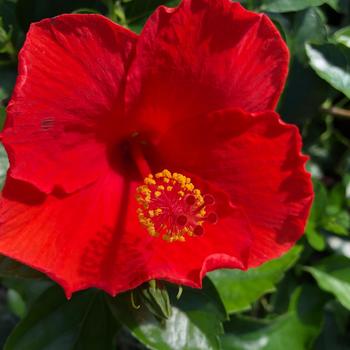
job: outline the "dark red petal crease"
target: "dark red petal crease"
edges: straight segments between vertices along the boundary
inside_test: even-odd
[[[113,137],[117,138],[122,129],[121,125],[125,74],[137,38],[135,34],[117,25],[100,15],[63,15],[51,19],[47,19],[31,25],[24,45],[19,56],[19,73],[14,93],[7,110],[7,119],[2,138],[11,163],[10,173],[12,177],[29,182],[45,192],[50,192],[55,186],[59,186],[69,193],[93,181],[107,170],[106,143],[113,129]]]
[[[203,236],[190,238],[185,242],[168,243],[161,238],[152,238],[137,220],[135,193],[137,184],[124,179],[111,172],[93,184],[73,194],[67,195],[58,194],[47,196],[29,185],[9,178],[0,203],[0,253],[29,265],[45,273],[63,286],[68,297],[75,291],[91,287],[100,288],[113,295],[134,288],[151,279],[163,279],[168,281],[193,287],[200,287],[202,279],[206,272],[219,267],[246,268],[251,240],[251,232],[245,216],[236,208],[230,208],[230,215],[225,216],[217,225],[208,225]]]
[[[310,176],[305,170],[306,157],[301,154],[301,138],[296,127],[282,122],[277,114],[270,112],[251,114],[238,110],[223,110],[176,124],[166,132],[157,146],[159,154],[159,162],[167,162],[171,167],[192,173],[212,183],[230,195],[231,201],[246,213],[253,233],[253,240],[249,262],[249,268],[279,256],[290,248],[302,236],[313,197],[313,192]]]
[[[137,118],[139,123],[149,125],[156,130],[161,130],[173,121],[228,107],[237,107],[252,112],[275,108],[285,82],[288,66],[288,50],[279,33],[267,16],[245,10],[239,3],[226,0],[184,0],[178,8],[172,9],[161,7],[149,18],[140,36],[137,46],[135,59],[128,74],[128,80],[126,92],[126,106],[131,119]]]

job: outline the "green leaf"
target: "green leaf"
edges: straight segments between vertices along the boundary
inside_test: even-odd
[[[15,290],[11,289],[7,291],[7,300],[9,307],[13,313],[17,316],[21,318],[23,317],[26,311],[26,306],[24,301],[20,294]]]
[[[297,13],[294,19],[293,23],[293,27],[288,40],[289,47],[293,55],[296,55],[301,62],[305,63],[307,62],[307,58],[305,50],[305,43],[310,41],[314,43],[322,43],[326,40],[327,36],[326,19],[322,12],[317,8],[310,8],[303,11]]]
[[[94,9],[84,8],[80,8],[71,12],[74,14],[99,14],[99,12],[98,11]]]
[[[6,51],[6,47],[10,41],[11,37],[11,31],[6,31],[3,27],[3,19],[4,18],[0,17],[0,53],[5,53]]]
[[[6,177],[6,175],[9,165],[7,154],[2,144],[0,144],[0,192],[2,188]],[[0,105],[0,131],[2,130],[6,115],[6,113],[5,108]],[[1,94],[1,87],[0,89],[0,96]],[[0,271],[1,269],[1,262],[0,264]]]
[[[222,334],[222,327],[221,320],[225,318],[225,314],[219,299],[214,299],[211,287],[205,287],[204,290],[194,290],[185,288],[180,300],[176,300],[176,290],[169,289],[170,295],[172,302],[172,315],[167,321],[159,322],[146,307],[142,306],[137,310],[131,307],[130,298],[130,294],[127,293],[116,298],[109,298],[109,303],[114,314],[118,321],[128,328],[134,337],[151,349],[162,350],[187,350],[185,349],[207,350],[220,349],[219,340],[219,335]],[[204,283],[208,284],[209,280]]]
[[[163,5],[170,7],[176,7],[180,2],[180,0],[149,0],[145,1],[129,1],[124,4],[123,7],[125,10],[126,19],[128,27],[136,33],[140,33],[144,25],[148,18],[151,14],[158,6]]]
[[[27,31],[31,22],[35,22],[48,17],[53,17],[65,13],[71,13],[76,10],[84,8],[88,8],[90,10],[94,10],[99,13],[105,14],[107,9],[103,4],[102,1],[96,0],[76,0],[72,1],[56,0],[52,0],[48,1],[44,0],[17,0],[17,7],[16,5],[18,19],[19,23],[24,31]]]
[[[170,7],[174,7],[178,5],[180,1],[181,0],[148,0],[146,1],[130,1],[124,4],[123,6],[125,10],[126,17],[130,20],[143,18],[144,17],[148,17],[158,6],[163,5]]]
[[[306,229],[306,236],[311,246],[315,249],[321,251],[325,249],[326,244],[325,237],[320,230],[326,230],[327,232],[339,235],[347,235],[350,227],[350,216],[347,210],[345,194],[346,189],[344,184],[340,183],[333,187],[328,193],[320,181],[314,180],[314,187],[315,197],[313,205]]]
[[[349,10],[349,5],[348,0],[328,0],[327,3],[330,6],[336,11],[341,13],[345,13],[348,14],[350,9]]]
[[[299,258],[301,251],[301,247],[295,247],[280,258],[266,263],[260,267],[245,271],[224,269],[215,271],[208,274],[209,277],[215,285],[228,313],[236,312],[250,308],[251,304],[261,297],[263,294],[275,291],[275,286],[283,276],[284,272],[288,270]]]
[[[350,26],[348,26],[342,28],[336,32],[335,32],[333,36],[336,42],[337,42],[346,46],[350,48]]]
[[[313,182],[315,196],[312,207],[308,222],[306,228],[306,237],[310,245],[316,250],[321,251],[325,249],[326,245],[325,237],[322,234],[319,229],[320,224],[323,219],[326,212],[327,200],[327,192],[325,188],[321,182],[315,179]]]
[[[10,277],[8,278],[2,278],[1,282],[3,286],[9,290],[13,290],[17,292],[21,297],[27,307],[33,304],[34,301],[47,290],[53,286],[55,283],[48,279],[32,279],[16,278]],[[23,316],[22,314],[17,316]]]
[[[113,344],[113,338],[117,328],[104,299],[104,295],[100,292],[92,290],[76,294],[69,302],[65,297],[63,291],[57,287],[53,287],[44,293],[33,305],[24,319],[18,325],[8,339],[5,346],[5,350],[87,350],[114,349]]]
[[[2,188],[6,177],[7,169],[8,171],[9,164],[6,151],[5,150],[1,143],[0,145],[0,191]],[[0,263],[0,272],[1,270],[1,261]],[[1,271],[0,273],[1,275]]]
[[[0,276],[3,277],[20,278],[39,279],[44,278],[44,275],[39,272],[28,267],[16,261],[6,257],[0,255]]]
[[[7,65],[0,65],[0,107],[3,107],[4,102],[3,101],[9,98],[12,92],[15,82],[17,73],[16,72],[16,68],[6,64]],[[4,110],[2,110],[0,115],[2,119],[4,115]]]
[[[299,124],[302,126],[309,122],[310,120],[319,116],[320,106],[327,98],[330,88],[328,84],[323,80],[308,66],[301,63],[299,59],[292,59],[289,75],[286,88],[279,106],[279,111],[285,121]]]
[[[318,284],[320,288],[334,295],[341,304],[346,308],[350,310],[350,259],[343,256],[334,255],[326,258],[316,265],[312,267],[305,267],[305,270],[312,274]]]
[[[329,303],[326,307],[323,328],[321,333],[314,345],[314,350],[348,350],[350,342],[350,336],[347,329],[347,324],[349,320],[349,312],[345,309],[338,303]]]
[[[330,217],[326,218],[324,225],[324,229],[330,232],[338,235],[342,235],[346,236],[349,235],[350,223],[350,215],[347,210],[343,210],[335,214]]]
[[[297,317],[293,312],[275,319],[271,322],[242,319],[239,320],[240,322],[233,325],[237,330],[244,327],[246,332],[241,334],[238,332],[234,335],[229,333],[224,336],[222,342],[222,346],[223,350],[281,350],[310,349],[309,345],[310,339],[309,332],[304,328],[303,324],[300,324]]]
[[[18,320],[12,313],[3,310],[0,314],[0,349],[3,349],[3,347],[9,335],[15,326]]]
[[[331,215],[338,214],[344,208],[345,208],[346,201],[345,196],[346,189],[344,184],[340,183],[336,184],[331,190],[328,195],[327,206],[326,210],[327,214]]]
[[[3,128],[6,116],[6,111],[5,107],[4,107],[0,105],[0,132]]]
[[[320,330],[322,317],[322,306],[325,298],[315,295],[315,289],[307,286],[302,289],[298,289],[294,294],[289,311],[284,315],[275,318],[271,320],[261,320],[245,317],[233,317],[229,323],[225,325],[225,334],[222,338],[222,346],[223,350],[298,350],[306,350],[310,349],[313,342]]]
[[[327,0],[262,0],[261,3],[261,10],[265,11],[276,12],[287,12],[298,11],[311,7],[315,6],[319,6],[325,3],[327,3]]]
[[[343,93],[350,99],[350,48],[347,47],[341,44],[334,44],[314,45],[308,44],[306,47],[306,51],[309,58],[311,67],[313,68],[318,75],[336,89]]]

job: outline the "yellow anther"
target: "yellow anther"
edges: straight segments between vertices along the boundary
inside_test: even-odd
[[[156,198],[157,198],[161,196],[161,192],[159,191],[155,191],[154,194]]]
[[[157,236],[157,232],[155,231],[154,227],[150,227],[149,229],[148,227],[148,231],[150,235],[154,237]]]
[[[142,193],[150,189],[148,187],[147,185],[141,185],[143,186],[139,186],[137,189],[137,192],[140,193]]]
[[[142,194],[146,196],[150,194],[151,194],[151,190],[149,189],[144,189],[141,191],[141,195]]]
[[[162,213],[162,209],[160,208],[158,208],[154,210],[155,216],[157,216],[161,214]]]
[[[178,193],[182,198],[185,194],[184,191],[178,191]]]
[[[147,177],[144,179],[144,183],[147,185],[155,185],[156,183],[156,181],[152,178]]]
[[[164,171],[163,169],[163,173],[164,177],[171,178],[172,176],[171,172],[169,170],[165,169]]]
[[[165,183],[169,183],[170,181],[170,179],[168,178],[163,178],[163,180]]]
[[[173,190],[173,186],[167,186],[167,191],[172,191]]]
[[[157,188],[157,190],[162,191],[166,188],[162,185],[159,185]]]
[[[193,191],[194,189],[194,185],[191,183],[187,183],[185,186],[185,188],[189,191]]]

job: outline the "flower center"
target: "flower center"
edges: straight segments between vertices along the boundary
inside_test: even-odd
[[[200,190],[195,188],[191,181],[191,179],[179,173],[172,173],[166,169],[156,174],[147,176],[144,180],[144,184],[137,188],[137,194],[136,198],[139,205],[137,212],[139,221],[147,230],[150,235],[156,237],[160,236],[165,240],[169,242],[179,241],[184,242],[186,236],[201,236],[204,232],[203,224],[206,222],[213,223],[217,223],[217,214],[210,209],[215,203],[214,197],[208,194],[202,195]]]

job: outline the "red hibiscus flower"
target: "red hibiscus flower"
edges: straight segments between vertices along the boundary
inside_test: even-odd
[[[288,51],[277,30],[265,15],[255,14],[228,0],[186,0],[176,9],[161,7],[150,17],[140,37],[99,15],[64,15],[32,24],[19,58],[19,74],[2,137],[11,164],[1,201],[0,224],[0,253],[40,270],[62,285],[68,295],[83,288],[96,287],[113,294],[133,288],[150,279],[161,279],[198,288],[205,273],[218,268],[246,269],[278,256],[290,248],[302,234],[312,199],[311,179],[304,169],[306,159],[301,154],[301,141],[296,127],[285,124],[271,111],[275,108],[286,78],[288,62]]]

